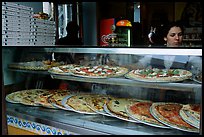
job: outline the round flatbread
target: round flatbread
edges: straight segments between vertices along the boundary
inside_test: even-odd
[[[128,69],[123,67],[115,66],[102,65],[100,66],[84,66],[76,67],[73,69],[71,71],[74,76],[77,76],[89,78],[103,78],[118,77],[122,76],[128,72]]]
[[[38,101],[39,96],[45,94],[49,93],[48,92],[48,90],[42,89],[30,89],[28,90],[24,90],[21,95],[22,95],[22,99],[19,103],[26,105],[35,106],[43,106],[40,104],[35,102]]]
[[[91,109],[97,113],[108,116],[110,116],[104,109],[104,104],[105,104],[111,100],[112,99],[111,96],[104,95],[94,94],[96,95],[92,95],[88,97],[84,100],[86,100],[86,105]]]
[[[71,73],[71,69],[76,68],[74,67],[79,67],[79,65],[73,64],[66,64],[68,65],[63,65],[55,67],[50,68],[48,71],[50,74],[54,74],[65,75],[70,75]]]
[[[125,77],[128,78],[135,80],[147,82],[175,82],[182,81],[188,79],[190,79],[192,77],[192,73],[189,71],[181,69],[165,69],[151,68],[149,69],[141,69],[133,70],[126,74]]]
[[[76,95],[71,95],[67,97],[66,97],[62,100],[66,99],[66,100],[62,102],[65,107],[72,108],[72,110],[79,113],[90,114],[98,114],[95,112],[86,105],[86,99],[89,95],[90,97],[90,94],[78,94]]]
[[[150,112],[150,107],[152,104],[152,102],[148,101],[150,102],[138,102],[131,104],[127,105],[126,107],[126,111],[129,116],[134,119],[140,122],[151,126],[163,128],[169,128],[169,127],[164,125],[164,124],[161,123],[152,116]]]
[[[62,102],[63,98],[67,96],[73,94],[68,90],[56,90],[56,92],[52,95],[54,96],[50,96],[48,99],[48,103],[49,102],[54,106],[61,109],[67,109],[63,106],[65,105],[62,105]]]
[[[130,118],[125,109],[125,106],[134,102],[138,102],[142,100],[140,100],[131,98],[113,98],[113,99],[109,101],[106,105],[108,109],[112,114],[113,115],[117,116],[115,117],[120,117],[124,119],[127,119],[128,120],[133,118]]]
[[[50,69],[51,67],[60,66],[58,65],[62,65],[65,63],[63,62],[58,62],[47,60],[43,60],[45,61],[36,61],[22,62],[18,62],[9,64],[8,67],[14,69],[19,69],[28,70],[39,71],[43,70],[42,71]]]
[[[184,121],[179,114],[179,112],[183,105],[178,103],[173,103],[157,102],[158,103],[153,103],[151,107],[150,108],[150,112],[153,116],[155,118],[159,121],[165,125],[169,126],[176,129],[189,132],[194,132],[198,133],[199,131],[198,129],[192,126]]]
[[[22,101],[23,96],[21,95],[21,91],[15,91],[17,92],[13,92],[9,94],[7,94],[5,99],[7,99],[5,100],[11,103],[20,103],[21,99]]]

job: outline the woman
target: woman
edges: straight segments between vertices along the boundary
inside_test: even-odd
[[[156,55],[147,55],[145,56],[139,60],[139,64],[141,64],[144,68],[151,67],[149,68],[154,67],[164,69],[164,68],[168,69],[172,68],[179,67],[180,64],[180,68],[184,68],[187,61],[188,61],[188,57],[180,56],[179,57],[175,56],[171,56],[165,55],[166,56]],[[157,33],[160,34],[160,38],[164,46],[165,45],[167,47],[178,47],[182,45],[183,35],[184,28],[182,26],[179,22],[172,22],[163,26],[161,27],[163,28],[157,29],[161,31],[159,32],[158,30]],[[177,58],[182,58],[183,61],[177,61],[177,63],[175,62]],[[157,44],[157,45],[162,43],[154,43]],[[174,67],[173,67],[173,63],[174,63]]]
[[[183,37],[184,28],[183,27],[179,22],[172,22],[167,25],[166,26],[164,29],[163,34],[164,41],[166,42],[166,46],[169,47],[178,47],[182,45]]]

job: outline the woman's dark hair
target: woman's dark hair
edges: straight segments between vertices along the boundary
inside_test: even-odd
[[[183,34],[184,30],[184,28],[182,24],[182,22],[178,21],[172,21],[174,22],[169,22],[169,23],[164,25],[163,28],[163,34],[162,34],[164,39],[164,37],[166,37],[169,31],[172,27],[180,27]]]

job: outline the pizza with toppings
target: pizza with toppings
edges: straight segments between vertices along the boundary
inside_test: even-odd
[[[48,60],[44,60],[42,61],[37,61],[21,62],[17,62],[9,64],[8,67],[14,69],[18,69],[29,70],[38,71],[42,71],[50,69],[52,67],[54,67],[59,66],[64,64],[64,62],[57,62]]]
[[[200,131],[196,128],[192,126],[183,120],[179,114],[180,109],[184,106],[183,105],[178,103],[173,103],[157,102],[158,103],[153,103],[150,108],[150,112],[153,116],[155,118],[159,121],[165,125],[169,126],[176,129],[189,132],[198,132]]]
[[[115,66],[102,65],[98,66],[83,66],[75,67],[75,68],[71,70],[71,73],[75,76],[85,77],[90,78],[103,78],[118,77],[122,76],[128,72],[128,69],[123,67]]]
[[[71,95],[64,98],[63,97],[62,103],[65,107],[69,109],[79,113],[90,114],[98,114],[95,112],[86,105],[86,98],[87,98],[91,95],[89,94],[77,94],[75,95]]]
[[[36,103],[34,104],[38,104],[44,107],[51,108],[57,108],[51,104],[48,100],[49,97],[53,96],[56,91],[57,90],[47,90],[47,92],[45,92],[37,96],[34,102]]]
[[[142,123],[146,124],[151,126],[164,128],[168,128],[168,127],[161,123],[152,116],[150,112],[150,107],[152,104],[152,102],[151,101],[147,102],[145,101],[143,102],[138,102],[131,104],[127,105],[126,107],[126,111],[129,116],[134,119],[141,122]]]
[[[79,65],[73,64],[66,64],[68,65],[63,65],[55,67],[50,68],[48,71],[49,73],[54,74],[66,75],[70,75],[71,69],[76,68],[74,67],[79,67]]]
[[[64,105],[62,105],[62,99],[67,96],[71,94],[72,93],[68,90],[56,90],[54,94],[48,98],[48,102],[49,102],[54,106],[58,108],[65,109]]]
[[[97,113],[104,115],[108,115],[109,117],[109,114],[105,112],[104,108],[104,104],[108,103],[112,98],[111,97],[111,96],[104,95],[94,94],[96,95],[92,95],[88,97],[85,99],[86,101],[87,106],[91,108],[91,109]]]
[[[118,118],[120,118],[126,120],[130,120],[130,119],[132,120],[127,113],[125,109],[125,106],[130,104],[134,102],[138,102],[142,100],[140,100],[131,98],[114,98],[111,100],[106,104],[108,111],[111,111],[108,113],[110,113],[114,116]]]
[[[191,125],[197,128],[201,127],[200,126],[200,113],[201,109],[200,108],[200,104],[186,104],[185,106],[184,104],[179,113],[182,119]]]
[[[13,92],[11,93],[6,95],[6,101],[12,103],[20,103],[23,97],[22,94],[21,96],[22,91],[15,91],[17,92]]]
[[[190,79],[192,77],[192,73],[189,71],[181,69],[163,69],[153,68],[150,68],[146,69],[141,69],[133,70],[126,74],[125,76],[128,78],[135,80],[147,82],[173,82],[182,81],[188,79]]]

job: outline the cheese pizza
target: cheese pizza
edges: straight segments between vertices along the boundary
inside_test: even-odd
[[[181,69],[162,69],[154,68],[151,68],[147,69],[141,69],[133,70],[126,74],[125,76],[128,78],[135,80],[147,82],[173,82],[182,81],[188,79],[190,79],[192,77],[192,73],[189,71]]]
[[[118,77],[122,76],[128,72],[128,69],[123,67],[115,66],[102,65],[98,66],[83,66],[75,67],[75,68],[71,70],[71,73],[75,76],[85,77],[90,78],[103,78]]]
[[[138,102],[131,104],[130,104],[126,106],[126,110],[129,116],[134,119],[141,122],[142,123],[146,124],[151,126],[164,128],[168,128],[168,127],[161,123],[152,116],[150,112],[150,107],[152,104],[152,102],[150,101],[146,101],[142,102]]]

